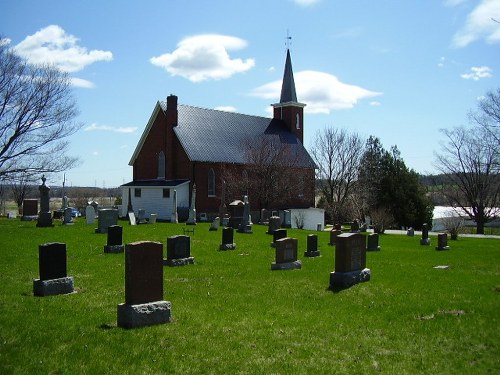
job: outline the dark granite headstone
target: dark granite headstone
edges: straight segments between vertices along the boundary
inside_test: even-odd
[[[335,288],[339,287],[344,288],[370,279],[370,270],[366,268],[366,240],[364,235],[357,233],[346,233],[338,236],[337,239],[335,255],[335,271],[330,274],[330,287]]]
[[[287,237],[287,229],[285,229],[281,228],[283,229],[278,229],[273,232],[273,241],[271,244],[272,247],[275,247],[276,242],[279,240]]]
[[[320,253],[318,249],[318,236],[314,234],[309,234],[307,237],[307,248],[304,254],[304,256],[309,257],[315,257],[320,256]]]
[[[104,247],[104,253],[120,253],[124,251],[123,239],[123,230],[122,226],[116,225],[112,225],[108,227],[107,239],[107,243]]]
[[[445,233],[439,233],[438,236],[438,245],[436,248],[436,250],[449,250],[449,246],[447,244],[447,234]]]
[[[195,258],[191,257],[190,248],[190,237],[185,235],[176,235],[167,238],[167,257],[164,261],[166,265],[173,266],[177,266],[189,264],[193,264]]]
[[[94,229],[96,233],[107,233],[108,227],[112,225],[117,225],[118,217],[118,210],[116,209],[112,209],[109,208],[105,209],[99,209],[98,212],[98,228]]]
[[[272,216],[269,218],[268,225],[268,229],[267,234],[274,234],[274,231],[280,229],[281,223],[281,218],[278,216]]]
[[[66,243],[47,243],[45,244],[39,245],[39,271],[40,279],[33,279],[33,293],[37,296],[46,296],[71,293],[74,291],[73,278],[67,276],[67,268]]]
[[[222,231],[222,242],[219,248],[221,250],[231,250],[236,248],[236,244],[234,242],[234,229],[231,227],[224,227]]]
[[[302,265],[301,261],[297,259],[298,243],[297,239],[293,238],[285,237],[287,238],[278,239],[275,244],[276,249],[275,254],[275,262],[271,264],[271,269],[273,270],[296,269],[300,269]]]
[[[49,197],[50,188],[45,184],[46,180],[45,176],[42,176],[42,183],[39,187],[40,195],[40,211],[38,215],[37,227],[53,227],[52,217],[52,213],[50,211],[50,195]]]
[[[420,242],[421,245],[428,246],[430,245],[430,241],[428,233],[428,226],[425,222],[422,227],[422,236]]]
[[[380,250],[379,241],[379,234],[377,233],[372,233],[367,236],[367,251],[376,251]]]
[[[36,199],[24,199],[23,202],[23,214],[21,218],[21,220],[25,221],[26,220],[33,220],[37,218],[38,214],[38,200]]]
[[[341,231],[341,230],[336,229],[332,229],[330,232],[330,240],[329,245],[334,246],[336,245],[336,241],[338,236],[343,233]]]
[[[355,233],[360,231],[360,226],[358,220],[354,220],[351,225],[351,232]]]

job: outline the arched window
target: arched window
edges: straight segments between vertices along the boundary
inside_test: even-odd
[[[158,179],[164,179],[166,175],[165,166],[166,162],[165,157],[165,155],[163,151],[160,151],[159,155],[158,156]]]
[[[300,129],[300,116],[297,112],[296,117],[296,129]]]
[[[208,172],[208,196],[211,197],[215,197],[216,195],[215,177],[215,173],[213,169],[211,167]]]

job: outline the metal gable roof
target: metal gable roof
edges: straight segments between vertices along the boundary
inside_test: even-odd
[[[285,124],[279,120],[268,118],[183,105],[178,105],[178,125],[173,129],[176,135],[191,161],[233,163],[242,164],[246,163],[244,146],[247,141],[263,136],[269,137],[274,144],[289,144],[298,158],[301,167],[314,168],[315,164],[302,144],[295,135],[288,131]],[[162,108],[166,109],[166,103],[161,103]]]

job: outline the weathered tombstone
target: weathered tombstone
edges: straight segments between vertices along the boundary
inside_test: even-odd
[[[98,215],[99,206],[97,202],[95,201],[93,201],[89,203],[94,209],[94,214],[96,218]]]
[[[96,233],[107,233],[108,227],[112,225],[117,225],[118,217],[118,210],[116,209],[110,209],[106,208],[108,209],[99,209],[98,214],[98,228],[94,229]]]
[[[73,278],[67,276],[67,268],[66,245],[65,243],[46,243],[39,246],[39,271],[40,279],[33,279],[33,293],[37,296],[47,296],[72,293],[74,291]]]
[[[337,239],[335,254],[335,271],[330,273],[330,288],[346,288],[358,283],[368,281],[371,275],[371,271],[366,266],[366,240],[364,235],[357,233],[345,233],[338,236]]]
[[[378,251],[380,250],[379,241],[379,234],[377,233],[372,233],[367,236],[367,251]]]
[[[104,247],[104,253],[121,253],[124,251],[124,247],[122,238],[123,236],[123,230],[122,226],[116,225],[112,225],[108,227],[107,238],[107,243]]]
[[[92,205],[87,205],[85,210],[86,222],[88,224],[93,224],[95,221],[95,216],[96,216],[94,208]]]
[[[407,236],[413,237],[414,235],[414,230],[411,226],[410,228],[408,228],[407,232]]]
[[[304,256],[309,257],[315,257],[320,256],[320,252],[318,249],[318,236],[315,234],[309,234],[307,237],[307,247]]]
[[[16,219],[17,217],[17,213],[14,211],[9,211],[7,214],[7,218],[10,219]]]
[[[329,245],[334,246],[336,245],[336,240],[339,235],[342,234],[341,230],[333,229],[330,232],[330,240]]]
[[[178,223],[178,219],[177,202],[177,194],[176,190],[173,190],[172,206],[171,221],[173,223]]]
[[[135,216],[134,212],[131,211],[127,213],[127,215],[129,219],[129,224],[133,226],[137,225]]]
[[[194,257],[191,256],[190,251],[190,237],[185,235],[176,235],[167,238],[167,257],[168,258],[164,259],[164,264],[170,266],[181,266],[194,263]]]
[[[447,233],[439,233],[438,236],[438,245],[436,248],[436,250],[449,250],[449,246],[447,244]]]
[[[155,224],[157,219],[157,214],[153,213],[151,213],[150,216],[149,223],[151,224]]]
[[[147,223],[145,210],[143,209],[138,209],[138,214],[136,223],[139,224],[143,224]]]
[[[353,233],[359,232],[360,230],[360,228],[359,223],[357,219],[356,219],[352,222],[351,226],[351,230],[349,230]]]
[[[248,197],[246,194],[244,197],[244,205],[242,221],[238,227],[238,232],[241,233],[245,233],[249,234],[253,233],[252,230],[251,220],[250,213],[250,207]]]
[[[220,218],[218,217],[216,217],[211,224],[209,231],[218,231],[218,230],[220,223]]]
[[[271,270],[280,270],[301,269],[302,265],[301,261],[297,259],[298,240],[294,238],[285,237],[276,241],[275,260],[271,265]]]
[[[430,244],[430,240],[428,232],[428,227],[426,223],[424,223],[422,227],[422,236],[420,240],[420,244],[422,245],[429,246]]]
[[[219,249],[222,250],[231,250],[236,249],[236,245],[234,242],[234,229],[231,227],[224,227],[222,231],[222,242],[220,245]]]
[[[63,224],[66,225],[70,225],[74,224],[74,222],[72,216],[72,212],[71,208],[67,207],[64,209],[64,213]]]
[[[274,234],[274,232],[275,230],[280,229],[281,223],[281,218],[278,216],[272,216],[269,218],[268,225],[268,229],[267,234]]]
[[[243,218],[244,204],[241,200],[235,200],[229,204],[229,226],[234,227],[232,228],[237,229],[242,222]]]
[[[268,210],[264,208],[262,210],[261,208],[260,219],[259,223],[265,225],[269,223],[269,220],[271,216],[271,211]]]
[[[23,202],[23,214],[21,218],[22,221],[29,221],[37,219],[38,215],[38,200],[36,199],[24,199]]]
[[[163,300],[163,267],[162,263],[163,247],[162,243],[156,242],[145,241],[126,244],[125,249],[125,303],[119,304],[117,308],[117,323],[118,327],[127,328],[132,328],[165,323],[170,322],[171,316],[171,302]]]
[[[273,232],[273,242],[271,243],[271,247],[275,247],[276,242],[280,239],[286,238],[287,236],[287,230],[282,228],[283,229],[278,229]]]
[[[42,183],[39,187],[40,195],[40,211],[38,215],[37,227],[53,227],[52,219],[52,215],[50,211],[50,200],[49,195],[50,187],[45,185],[46,180],[45,176],[42,176]]]
[[[193,184],[192,195],[190,204],[188,220],[186,221],[186,225],[196,225],[196,209],[195,205],[196,199],[196,186],[197,185]]]

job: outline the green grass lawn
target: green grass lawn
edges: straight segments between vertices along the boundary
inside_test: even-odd
[[[430,247],[420,246],[418,237],[383,234],[380,238],[381,251],[367,253],[367,267],[371,269],[371,280],[338,292],[328,290],[330,273],[334,270],[334,247],[329,246],[329,233],[288,229],[288,235],[299,239],[299,257],[304,265],[300,271],[270,271],[275,254],[266,227],[253,225],[254,234],[235,234],[236,250],[218,252],[223,231],[211,232],[208,224],[198,224],[191,240],[191,251],[196,264],[182,267],[164,267],[164,299],[172,302],[172,323],[129,330],[116,327],[117,304],[124,302],[124,254],[103,254],[107,235],[94,233],[94,225],[86,225],[83,218],[70,227],[57,224],[52,228],[35,228],[36,222],[0,219],[0,374],[73,374],[78,373],[171,374],[350,374],[373,373],[396,374],[487,374],[500,373],[500,278],[500,240],[467,238],[449,242],[450,251],[435,251],[436,237]],[[68,275],[73,276],[77,294],[49,297],[33,297],[32,280],[38,277],[38,244],[57,241],[67,243]],[[119,222],[124,228],[124,243],[142,240],[166,242],[167,237],[182,233],[183,224],[158,223],[154,225],[130,226],[125,222]],[[309,233],[318,233],[321,258],[303,258]],[[438,265],[448,265],[449,269],[434,269]]]

